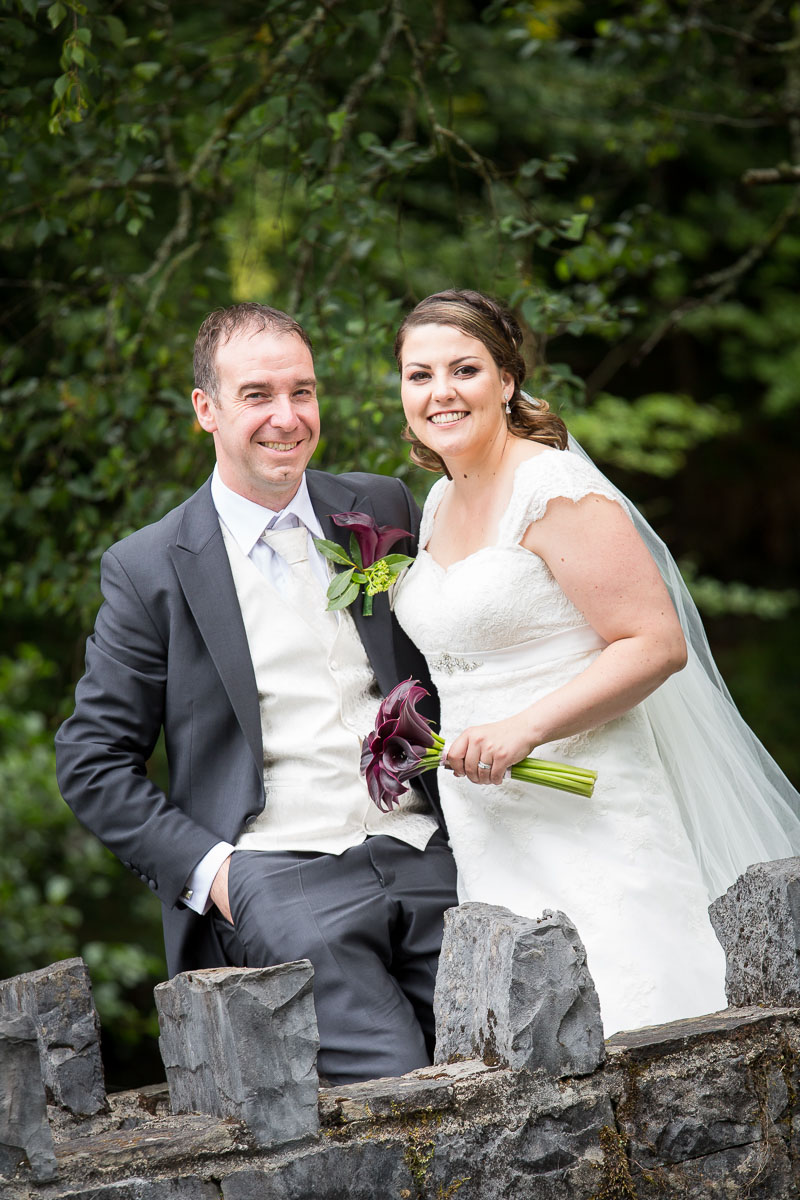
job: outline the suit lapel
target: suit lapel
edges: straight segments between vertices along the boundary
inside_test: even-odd
[[[177,539],[170,552],[181,587],[247,740],[259,771],[263,769],[262,737],[257,688],[240,608],[217,515],[208,483],[187,502]]]
[[[386,694],[397,682],[394,649],[394,630],[387,594],[383,593],[374,597],[372,616],[363,617],[361,596],[348,607],[381,689]],[[352,511],[362,511],[375,518],[374,508],[370,497],[363,493],[358,493],[335,477],[321,472],[309,471],[306,476],[311,499],[326,538],[336,542],[349,554],[350,531],[335,524],[332,519],[333,514]]]

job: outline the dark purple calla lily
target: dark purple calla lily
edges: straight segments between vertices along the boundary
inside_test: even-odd
[[[414,745],[402,738],[396,736],[385,740],[383,754],[383,762],[386,768],[401,782],[406,782],[420,774],[427,768],[427,763],[423,761],[424,748]]]
[[[416,706],[423,697],[430,694],[412,678],[397,685],[384,700],[380,706],[376,723],[376,728],[380,727],[383,722],[389,720],[398,720],[402,723],[397,732],[402,736],[427,748],[433,745],[430,722],[416,711]]]
[[[396,686],[382,702],[377,713],[375,729],[362,742],[361,771],[365,776],[370,797],[381,811],[390,812],[407,790],[406,782],[435,765],[430,759],[430,751],[434,748],[436,740],[428,721],[417,712],[415,707],[421,698],[429,693],[412,678]]]
[[[370,797],[377,807],[384,812],[391,812],[394,806],[398,803],[400,798],[407,790],[406,785],[390,773],[382,764],[379,759],[375,759],[365,772],[367,786]]]
[[[385,555],[399,539],[411,536],[409,531],[393,527],[378,525],[372,517],[362,512],[355,511],[333,515],[332,519],[338,526],[349,528],[355,536],[358,543],[364,568],[370,566]]]

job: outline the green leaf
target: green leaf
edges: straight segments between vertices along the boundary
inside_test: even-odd
[[[334,611],[345,608],[355,600],[359,594],[359,586],[351,581],[350,585],[335,601],[328,603],[328,611]]]
[[[328,587],[327,594],[329,601],[335,600],[351,585],[354,568],[350,568],[349,570],[341,572],[335,575]]]
[[[341,138],[345,122],[347,118],[346,110],[341,109],[327,114],[326,121],[328,125],[334,134],[334,140],[337,141]]]
[[[133,73],[139,78],[147,82],[151,81],[155,76],[159,74],[162,68],[160,62],[150,61],[144,61],[136,64],[133,68]]]
[[[54,81],[53,90],[57,99],[62,99],[66,93],[69,86],[70,80],[69,75],[63,74]]]
[[[352,560],[356,563],[359,568],[363,568],[363,561],[359,544],[355,534],[351,532],[349,542],[349,547]]]
[[[52,28],[54,29],[63,21],[67,14],[65,6],[59,0],[52,4],[46,12]]]
[[[104,19],[110,40],[117,47],[121,47],[125,41],[126,35],[126,29],[122,21],[115,16],[107,15]]]
[[[21,6],[26,13],[33,18],[37,17],[38,5],[38,0],[20,0]]]
[[[396,573],[397,573],[414,562],[414,558],[403,554],[389,554],[381,560]]]
[[[588,213],[581,213],[579,214],[572,214],[566,223],[566,227],[562,231],[562,236],[570,240],[578,241],[582,238],[588,217]]]
[[[332,561],[349,566],[354,566],[353,562],[347,557],[342,549],[337,543],[324,539],[314,537],[314,544],[321,554]]]

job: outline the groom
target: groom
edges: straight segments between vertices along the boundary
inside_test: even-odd
[[[332,514],[358,510],[411,533],[396,550],[415,552],[419,512],[402,482],[358,473],[338,477],[306,469],[321,434],[311,344],[305,331],[285,313],[252,302],[214,312],[203,322],[195,346],[194,408],[199,425],[213,437],[217,461],[211,479],[183,505],[110,548],[102,560],[103,603],[87,647],[85,674],[77,686],[75,711],[56,736],[59,784],[72,811],[161,899],[169,973],[225,965],[260,966],[309,957],[315,969],[314,992],[320,1035],[319,1072],[335,1083],[399,1074],[429,1063],[433,1040],[432,998],[445,909],[456,904],[454,866],[427,778],[389,815],[370,803],[359,769],[359,739],[371,728],[381,695],[409,676],[428,682],[424,661],[397,626],[384,593],[376,597],[372,616],[361,616],[359,601],[342,615],[324,612],[328,569],[311,536],[346,541],[348,531],[333,524]],[[147,778],[147,763],[163,727],[169,766],[168,796]]]

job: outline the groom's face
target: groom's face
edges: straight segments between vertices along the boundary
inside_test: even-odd
[[[258,504],[276,511],[284,507],[296,493],[307,465],[319,441],[320,428],[312,354],[300,337],[291,333],[246,329],[234,333],[228,341],[218,347],[216,357],[218,391],[214,398],[197,388],[192,397],[200,427],[213,434],[220,477],[228,487]]]

